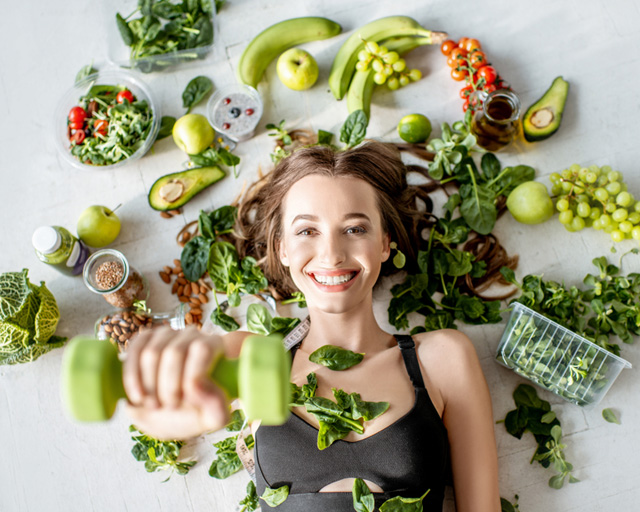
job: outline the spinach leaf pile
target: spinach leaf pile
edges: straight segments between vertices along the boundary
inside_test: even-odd
[[[335,401],[322,397],[316,396],[317,380],[315,373],[309,373],[307,377],[307,384],[300,387],[291,382],[292,393],[291,406],[304,406],[308,412],[314,415],[319,422],[317,442],[318,449],[324,450],[336,441],[344,438],[352,431],[360,434],[364,433],[363,422],[371,420],[383,414],[389,407],[389,402],[371,402],[363,401],[358,393],[349,394],[340,389],[332,388]]]
[[[184,444],[182,441],[161,441],[142,433],[138,432],[135,426],[131,425],[128,430],[140,433],[131,437],[135,442],[131,452],[136,460],[144,463],[145,470],[148,472],[153,472],[161,470],[168,470],[183,475],[187,474],[191,468],[196,464],[196,461],[178,461],[180,450]],[[170,473],[165,481],[169,479],[172,473]]]
[[[60,316],[58,307],[54,297],[42,281],[38,287],[29,281],[27,268],[20,272],[8,272],[0,275],[0,365],[6,365],[30,362],[52,349],[60,347],[66,342],[67,338],[54,335]]]

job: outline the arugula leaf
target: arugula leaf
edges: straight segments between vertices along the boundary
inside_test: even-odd
[[[188,281],[195,282],[201,278],[207,270],[211,242],[203,236],[197,236],[190,239],[185,245],[181,253],[181,264],[185,277]]]
[[[363,110],[355,110],[348,116],[340,130],[340,141],[346,144],[346,149],[356,146],[364,140],[369,120]]]
[[[309,360],[313,362],[324,366],[332,370],[337,371],[345,370],[361,362],[364,357],[364,353],[355,353],[349,350],[333,345],[324,345],[316,350],[309,356]]]
[[[353,505],[355,512],[373,512],[375,507],[375,501],[373,496],[368,487],[362,479],[355,478],[352,490]]]
[[[288,497],[289,493],[289,487],[285,485],[276,489],[272,489],[267,486],[265,492],[259,498],[263,500],[271,507],[276,507],[283,503]]]

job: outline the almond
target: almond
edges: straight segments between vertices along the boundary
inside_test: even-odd
[[[168,274],[164,272],[159,272],[159,274],[163,282],[164,282],[167,284],[169,284],[171,280]]]
[[[206,295],[202,293],[201,292],[198,296],[198,299],[199,297],[201,303],[204,304],[208,303],[208,299]]]
[[[199,291],[200,293],[200,288],[197,283],[193,282],[191,282],[190,285],[191,289],[191,293],[194,295],[198,295]]]
[[[165,211],[162,211],[160,214],[161,217],[166,219],[171,218],[172,218],[172,215],[169,213]]]

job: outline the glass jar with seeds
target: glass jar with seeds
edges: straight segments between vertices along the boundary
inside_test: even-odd
[[[107,302],[118,308],[126,309],[132,307],[135,301],[148,299],[149,289],[147,280],[136,270],[130,266],[126,258],[121,252],[111,249],[104,249],[94,253],[85,264],[83,274],[85,284],[92,292],[102,295]]]

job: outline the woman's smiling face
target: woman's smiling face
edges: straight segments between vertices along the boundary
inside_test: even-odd
[[[280,258],[282,263],[289,268],[294,284],[303,292],[310,307],[333,313],[347,312],[365,300],[370,302],[373,288],[379,276],[381,265],[389,256],[389,238],[383,228],[374,188],[363,180],[357,178],[310,175],[299,180],[289,190],[282,205],[283,213],[282,239],[280,243]]]

